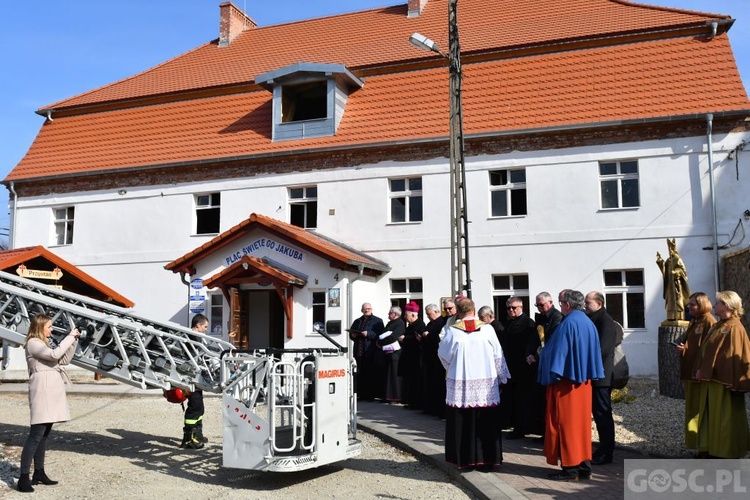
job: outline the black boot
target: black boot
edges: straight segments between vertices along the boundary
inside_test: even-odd
[[[194,432],[194,436],[199,442],[204,443],[204,444],[208,442],[208,440],[203,434],[203,429],[202,422],[198,422],[200,423],[195,424]]]
[[[195,430],[193,425],[186,425],[183,429],[183,439],[180,445],[181,448],[192,449],[199,449],[205,445],[197,439],[195,435]]]
[[[45,473],[44,469],[35,469],[33,475],[31,479],[31,484],[34,485],[41,483],[45,485],[55,485],[59,483],[59,481],[55,481],[50,479]]]
[[[33,492],[34,488],[32,487],[31,480],[28,473],[26,474],[21,474],[18,481],[17,487],[18,491],[23,492]]]

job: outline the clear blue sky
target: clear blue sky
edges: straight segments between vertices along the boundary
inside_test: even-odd
[[[117,2],[108,0],[3,0],[0,5],[0,60],[3,75],[0,79],[0,178],[4,178],[26,153],[43,122],[43,118],[34,113],[38,108],[138,73],[218,37],[219,9],[220,0],[130,0]],[[408,0],[285,0],[281,2],[265,0],[234,0],[235,5],[243,9],[261,26],[404,3]],[[730,32],[730,38],[746,88],[750,88],[750,0],[641,0],[642,3],[731,15],[736,21]],[[8,191],[0,186],[0,228],[8,228]]]

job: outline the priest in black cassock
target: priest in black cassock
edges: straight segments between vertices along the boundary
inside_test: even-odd
[[[357,365],[357,373],[355,377],[355,389],[359,398],[366,400],[371,400],[382,397],[382,386],[379,367],[382,363],[382,353],[376,348],[376,341],[379,335],[383,333],[384,327],[383,320],[373,314],[371,303],[364,303],[361,308],[362,316],[354,321],[349,330],[350,338],[353,343],[353,352]]]
[[[511,376],[509,383],[503,390],[503,396],[500,408],[500,422],[501,428],[514,428],[507,438],[512,439],[522,438],[527,433],[526,422],[529,417],[531,398],[533,387],[536,383],[536,366],[531,367],[527,361],[527,348],[537,335],[535,322],[523,311],[523,303],[520,297],[512,296],[507,301],[508,320],[501,335],[500,341]]]

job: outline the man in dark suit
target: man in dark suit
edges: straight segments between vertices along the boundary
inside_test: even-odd
[[[526,360],[533,372],[533,377],[536,382],[539,354],[543,345],[550,341],[555,329],[563,319],[562,313],[554,307],[552,296],[547,292],[542,292],[536,295],[535,305],[537,312],[534,319],[536,326],[537,335],[532,336],[526,351]],[[529,412],[526,430],[530,433],[544,435],[546,403],[546,386],[536,383],[532,387],[529,406]]]
[[[500,403],[501,428],[513,427],[513,431],[505,439],[516,439],[524,437],[524,435],[536,431],[528,428],[532,389],[536,382],[536,366],[529,365],[526,358],[527,347],[537,335],[535,322],[524,312],[522,297],[512,296],[506,302],[508,320],[501,335],[500,342],[510,372],[511,378],[503,389],[503,396]]]
[[[382,355],[376,344],[377,337],[384,332],[384,325],[382,319],[373,315],[371,303],[364,303],[361,308],[362,316],[353,322],[349,331],[350,337],[353,342],[353,351],[357,364],[357,373],[355,379],[355,386],[359,398],[366,400],[372,400],[376,397],[382,397],[382,390],[380,380],[378,376],[378,358]]]
[[[612,463],[615,443],[615,431],[611,405],[612,377],[614,365],[614,354],[618,329],[616,323],[604,307],[605,299],[602,293],[597,291],[593,291],[587,294],[584,302],[586,313],[596,327],[600,342],[605,379],[593,380],[592,407],[593,416],[599,436],[599,446],[593,455],[591,465],[600,465]]]
[[[544,340],[545,343],[550,340],[556,326],[562,321],[563,317],[562,313],[554,307],[554,303],[551,296],[548,292],[541,292],[536,297],[535,306],[539,312],[535,315],[535,323],[543,328]]]
[[[420,345],[422,360],[422,370],[425,404],[425,411],[436,416],[443,417],[444,413],[446,392],[445,375],[445,370],[437,355],[440,339],[440,335],[446,319],[441,315],[441,311],[437,304],[428,304],[425,309],[425,313],[429,321],[425,330],[420,337]]]

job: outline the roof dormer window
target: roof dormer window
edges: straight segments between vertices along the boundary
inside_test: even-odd
[[[341,64],[299,63],[256,76],[255,83],[273,92],[273,117],[272,140],[276,141],[334,136],[343,116],[349,95],[363,86],[364,82],[355,76]]]
[[[293,122],[316,119],[327,119],[327,80],[321,81],[311,82],[302,84],[282,86],[282,96],[281,100],[282,104],[281,115],[282,113],[282,123]]]

